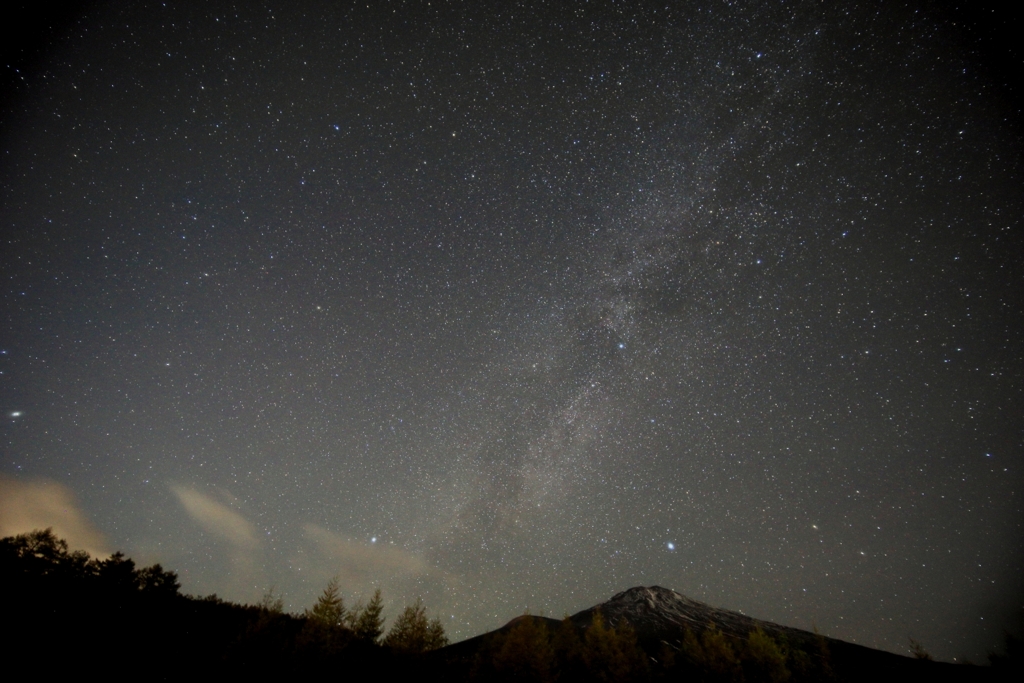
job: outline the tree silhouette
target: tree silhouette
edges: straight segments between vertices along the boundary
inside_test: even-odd
[[[328,581],[328,583],[312,609],[307,609],[304,614],[307,619],[323,627],[331,628],[344,627],[346,612],[336,576]]]
[[[439,619],[428,620],[422,601],[418,598],[415,604],[406,607],[396,619],[391,629],[383,641],[384,645],[400,652],[412,654],[420,653],[439,648],[448,644],[448,639],[444,632],[443,626]]]
[[[364,642],[375,643],[383,632],[384,617],[382,617],[383,605],[380,588],[377,588],[366,606],[351,611],[348,617],[348,624],[356,638]]]
[[[275,589],[272,585],[264,594],[255,606],[262,612],[275,615],[284,613],[284,603],[283,598],[275,594]]]
[[[336,577],[330,580],[312,608],[306,609],[303,614],[305,622],[296,644],[299,650],[309,657],[318,657],[334,655],[346,648],[353,637],[346,623],[347,612],[341,595],[338,581]]]
[[[52,576],[64,579],[81,578],[94,574],[95,568],[88,554],[83,551],[70,552],[68,542],[54,535],[52,527],[4,538],[0,542],[0,561],[5,571],[12,571],[23,576],[41,577]]]
[[[1005,653],[989,652],[988,657],[993,670],[1001,680],[1010,681],[1020,681],[1024,675],[1024,640],[1005,630],[1004,635],[1004,645]]]
[[[138,589],[139,583],[134,561],[126,557],[120,552],[116,552],[110,558],[98,562],[97,566],[99,579],[106,590],[115,591],[121,593],[130,592]]]
[[[162,596],[167,597],[178,594],[180,588],[177,573],[163,569],[160,564],[155,564],[137,571],[139,588],[145,593],[156,596]]]
[[[913,638],[909,638],[910,648],[911,652],[916,659],[923,660],[933,660],[932,656],[928,653],[921,643]]]
[[[584,638],[583,660],[593,680],[613,682],[639,680],[645,677],[647,673],[646,657],[639,647],[633,628],[625,619],[621,619],[617,628],[611,628],[606,625],[600,610],[594,609],[592,622],[586,631]]]
[[[583,645],[577,628],[569,616],[565,616],[552,636],[552,644],[559,670],[559,678],[564,679],[574,680],[582,675],[584,670],[583,653]]]
[[[550,641],[550,635],[544,623],[528,614],[523,614],[502,638],[492,657],[493,668],[499,681],[532,681],[541,683],[553,680],[553,673],[555,653]]]
[[[743,653],[746,666],[750,673],[747,677],[751,679],[770,681],[770,683],[784,683],[789,680],[791,674],[786,664],[787,654],[772,637],[758,627],[749,634]]]
[[[705,629],[700,638],[688,629],[685,634],[682,645],[682,653],[688,663],[701,680],[738,683],[743,680],[743,671],[738,657],[724,634],[713,626]]]

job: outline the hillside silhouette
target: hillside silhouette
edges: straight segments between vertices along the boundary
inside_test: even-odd
[[[990,668],[933,662],[919,645],[915,659],[879,651],[712,607],[661,587],[636,587],[615,595],[608,601],[559,620],[529,615],[518,616],[500,629],[450,645],[439,620],[429,618],[421,601],[405,607],[386,632],[380,590],[365,605],[346,606],[336,581],[329,582],[315,604],[300,615],[284,613],[281,600],[269,594],[257,605],[241,605],[217,598],[182,595],[176,574],[157,565],[139,568],[120,552],[102,561],[72,550],[49,529],[0,539],[0,580],[6,591],[4,610],[6,638],[2,641],[8,672],[31,674],[36,680],[67,680],[88,668],[161,680],[275,680],[325,676],[349,679],[399,680],[583,682],[692,681],[696,683],[731,683],[889,680],[972,681],[1020,680],[1020,641],[1008,637],[1006,654],[993,655]]]
[[[602,603],[560,620],[528,615],[518,617],[497,630],[429,653],[428,658],[439,661],[436,669],[456,672],[463,680],[610,681],[646,681],[650,680],[715,682],[784,682],[892,680],[968,681],[1017,680],[1018,669],[1011,670],[1012,658],[993,657],[998,667],[982,667],[932,661],[920,646],[916,657],[901,656],[712,607],[663,587],[633,587]],[[1020,646],[1010,637],[1009,648]]]
[[[0,539],[0,584],[5,588],[3,647],[8,668],[18,673],[30,673],[36,680],[72,680],[85,668],[137,673],[154,680],[278,680],[345,672],[354,676],[369,675],[400,679],[424,651],[448,644],[439,619],[428,620],[425,608],[418,601],[399,614],[387,634],[383,630],[382,599],[379,590],[366,605],[346,608],[336,582],[330,582],[314,605],[300,616],[284,613],[281,601],[269,595],[257,605],[241,605],[210,596],[201,598],[181,594],[176,574],[157,565],[141,568],[119,552],[104,560],[92,559],[86,552],[72,550],[49,529]]]

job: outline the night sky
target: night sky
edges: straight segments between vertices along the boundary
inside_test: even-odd
[[[351,602],[382,586],[390,614],[419,595],[456,640],[496,627],[527,609],[560,618],[635,585],[662,585],[719,607],[902,653],[912,636],[936,657],[983,659],[1021,615],[1024,549],[1024,225],[1018,95],[985,28],[936,3],[371,2],[356,3],[100,3],[39,35],[37,49],[8,59],[0,133],[0,531],[7,534],[47,525],[96,554],[117,551],[179,571],[184,591],[254,602],[272,585],[294,612],[310,605],[333,574]]]

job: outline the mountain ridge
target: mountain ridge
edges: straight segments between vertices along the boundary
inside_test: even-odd
[[[715,607],[688,597],[671,589],[655,586],[637,586],[616,594],[607,601],[580,611],[570,616],[574,624],[583,628],[591,622],[594,612],[599,610],[606,621],[616,626],[620,619],[626,619],[637,633],[638,638],[658,636],[663,637],[668,633],[689,629],[699,633],[710,626],[733,638],[745,638],[752,631],[758,628],[776,638],[783,636],[791,642],[804,646],[814,644],[822,638],[827,642],[845,642],[816,633],[749,616],[739,612]]]
[[[712,606],[662,586],[637,586],[615,594],[608,600],[566,617],[582,636],[593,626],[596,611],[608,627],[619,627],[624,620],[635,633],[637,642],[652,662],[658,662],[668,650],[682,654],[688,631],[699,638],[707,630],[717,631],[740,648],[754,631],[760,631],[786,647],[805,651],[820,669],[832,671],[830,681],[859,681],[875,678],[966,682],[994,680],[990,668],[919,659],[876,649]],[[552,633],[564,623],[560,620],[530,615],[520,615],[494,630],[445,647],[429,655],[451,666],[460,662],[466,667],[496,639],[507,635],[528,618]]]

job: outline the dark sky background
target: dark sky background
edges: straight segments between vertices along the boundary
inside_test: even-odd
[[[719,607],[902,653],[913,636],[938,657],[983,659],[1021,615],[1024,329],[1019,52],[1006,41],[1011,19],[929,3],[594,3],[97,3],[73,14],[8,28],[24,39],[6,53],[0,147],[2,318],[0,333],[0,525],[7,534],[51,523],[78,545],[175,568],[188,592],[254,602],[272,585],[298,612],[337,574],[350,601],[380,584],[394,609],[419,595],[456,640],[498,626],[526,609],[558,617],[635,585],[660,584]]]

